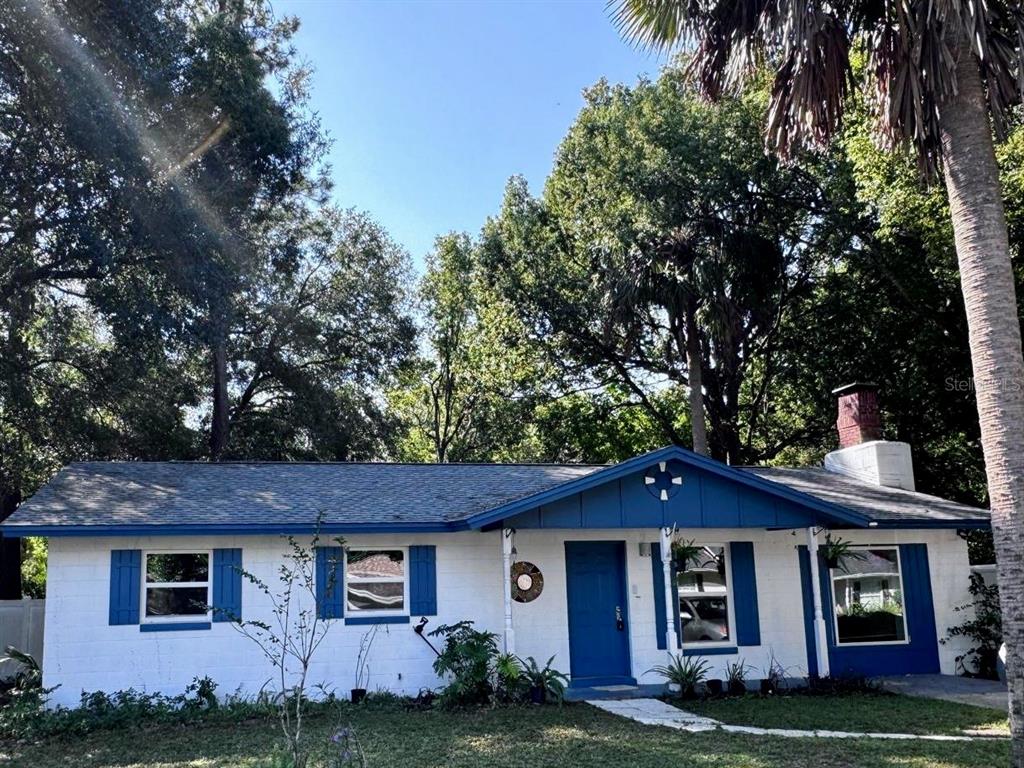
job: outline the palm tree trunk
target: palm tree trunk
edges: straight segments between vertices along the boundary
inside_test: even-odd
[[[229,407],[228,402],[227,379],[226,341],[223,334],[217,333],[213,342],[212,356],[213,378],[213,400],[210,439],[210,458],[214,461],[220,460],[227,445],[229,426]]]
[[[685,321],[686,327],[686,347],[689,390],[689,401],[693,447],[694,452],[703,455],[708,455],[707,431],[704,404],[702,373],[702,359],[695,313],[694,301],[690,300],[687,305]]]
[[[1013,740],[1012,765],[1024,766],[1024,533],[1024,357],[999,174],[978,63],[965,41],[960,47],[957,69],[959,93],[942,107],[940,118],[943,168],[953,224],[963,294],[965,302],[997,560],[1010,698],[1010,717]]]

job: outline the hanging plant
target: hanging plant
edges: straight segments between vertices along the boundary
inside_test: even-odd
[[[690,563],[699,564],[702,548],[696,545],[694,541],[689,541],[674,541],[672,545],[672,557],[680,571],[686,571]]]
[[[847,559],[854,560],[863,560],[867,558],[864,553],[853,548],[853,543],[838,537],[833,539],[829,532],[821,549],[822,555],[826,562],[827,566],[831,569],[839,568],[842,562]]]

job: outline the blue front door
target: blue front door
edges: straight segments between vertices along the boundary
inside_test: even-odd
[[[605,685],[620,683],[636,683],[630,674],[627,595],[625,573],[625,547],[622,541],[596,541],[592,542],[565,542],[571,679],[574,686]]]

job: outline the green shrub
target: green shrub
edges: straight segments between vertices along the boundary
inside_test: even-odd
[[[490,703],[495,692],[492,676],[499,653],[496,633],[473,629],[473,621],[464,621],[449,625],[441,625],[429,634],[433,637],[444,638],[444,646],[433,665],[434,671],[440,676],[451,676],[451,682],[442,690],[439,698],[442,706],[455,707]]]

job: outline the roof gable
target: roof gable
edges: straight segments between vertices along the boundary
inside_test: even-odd
[[[676,526],[682,528],[713,527],[791,528],[818,525],[869,526],[871,518],[699,455],[677,446],[669,446],[499,506],[468,518],[469,527],[478,529],[503,524],[515,527],[585,528],[628,528]]]

